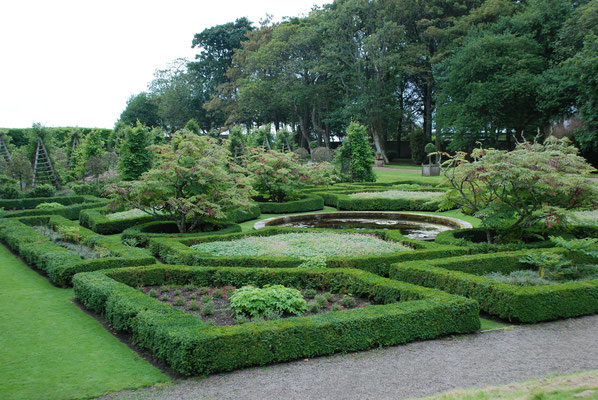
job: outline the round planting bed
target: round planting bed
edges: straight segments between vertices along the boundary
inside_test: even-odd
[[[361,212],[341,212],[319,213],[284,216],[265,219],[254,224],[254,229],[261,229],[268,226],[320,228],[351,229],[398,229],[405,236],[412,239],[427,240],[433,240],[439,232],[457,229],[467,229],[472,228],[471,224],[462,220],[443,216],[412,213],[359,211]]]

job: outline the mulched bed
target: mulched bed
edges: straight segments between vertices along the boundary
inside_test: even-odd
[[[183,287],[167,286],[146,286],[138,288],[144,293],[174,307],[197,316],[207,323],[212,323],[217,326],[226,326],[239,324],[229,309],[230,303],[228,299],[237,288],[227,286],[220,288],[195,287],[187,285]],[[301,292],[308,305],[318,299],[322,300],[321,296],[327,297],[327,303],[323,303],[317,312],[310,311],[308,306],[308,311],[301,316],[307,316],[367,306],[375,303],[366,299],[320,291],[301,290]],[[205,307],[208,298],[214,303],[213,313],[209,313],[210,306]],[[250,321],[267,320],[264,318],[257,318]],[[296,316],[283,314],[281,318]],[[193,310],[193,305],[200,308]],[[249,319],[243,322],[250,322]]]

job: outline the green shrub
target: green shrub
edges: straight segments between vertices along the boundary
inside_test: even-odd
[[[275,202],[261,201],[260,197],[255,198],[259,205],[262,214],[278,214],[293,213],[322,210],[324,207],[324,201],[322,197],[318,195],[308,195],[300,199],[282,202],[281,203]]]
[[[233,223],[218,224],[211,226],[211,229],[204,232],[197,232],[183,235],[179,233],[174,222],[168,221],[160,220],[158,221],[148,222],[135,225],[125,230],[121,236],[121,240],[135,240],[139,246],[147,246],[151,238],[168,237],[189,237],[228,234],[242,231],[240,225]],[[81,225],[86,225],[83,221]],[[95,229],[99,229],[96,225]]]
[[[276,310],[281,313],[300,315],[306,311],[306,302],[297,289],[287,288],[281,285],[274,285],[262,288],[258,288],[251,286],[246,286],[239,289],[230,297],[230,308],[235,315],[241,313],[253,317],[263,317]]]
[[[423,129],[416,129],[408,134],[410,148],[411,152],[411,158],[415,163],[420,164],[425,160],[426,154],[424,149],[426,144],[427,139]]]
[[[3,184],[5,185],[0,185],[0,198],[3,199],[17,199],[20,197],[21,193],[17,187],[13,184]]]
[[[374,159],[372,153],[368,140],[367,128],[359,123],[352,121],[347,130],[347,136],[342,145],[337,151],[335,158],[335,163],[339,169],[338,171],[342,181],[349,182],[376,182],[376,177],[373,168]]]
[[[328,300],[325,295],[320,294],[315,296],[313,301],[321,308],[326,308],[328,304]]]
[[[356,301],[353,297],[345,295],[346,296],[343,296],[340,302],[341,305],[346,308],[351,308],[355,307],[356,303]]]
[[[312,289],[306,289],[304,292],[304,296],[309,299],[313,299],[316,295],[317,294],[316,290]]]
[[[203,303],[203,306],[201,311],[202,315],[206,316],[210,316],[213,315],[215,307],[215,303],[211,300],[208,302]]]
[[[154,289],[150,289],[150,291],[148,293],[149,296],[155,298],[158,296],[158,292]]]
[[[196,311],[200,310],[201,307],[199,302],[195,300],[191,300],[189,304],[188,309],[192,311]]]
[[[43,185],[38,185],[26,193],[26,197],[38,198],[39,197],[52,197],[56,194],[56,189],[53,185],[49,184],[41,184]]]
[[[179,297],[175,297],[173,304],[176,306],[181,306],[185,305],[185,302],[183,298]]]

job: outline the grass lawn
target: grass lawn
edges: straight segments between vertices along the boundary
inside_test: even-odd
[[[400,169],[421,170],[421,165],[418,164],[414,162],[410,159],[396,159],[392,161],[390,163],[384,166],[388,168]]]
[[[72,399],[96,397],[111,391],[144,386],[169,381],[167,377],[104,329],[102,325],[70,301],[74,297],[72,289],[62,289],[54,287],[43,277],[28,267],[5,247],[0,245],[0,368],[0,399]]]
[[[487,400],[499,398],[505,400],[567,400],[577,398],[590,399],[594,400],[598,399],[598,370],[577,373],[553,376],[554,377],[541,378],[519,383],[514,383],[503,386],[494,387],[490,387],[482,389],[472,389],[451,391],[440,395],[424,398],[427,400]]]
[[[386,169],[378,169],[374,171],[377,178],[376,182],[381,183],[390,183],[399,181],[404,180],[414,181],[418,181],[418,183],[425,184],[435,185],[439,184],[441,180],[441,176],[425,177],[421,176],[421,172],[401,171],[401,169],[394,169],[388,168]]]

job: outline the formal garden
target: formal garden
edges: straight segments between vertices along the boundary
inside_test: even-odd
[[[397,393],[363,392],[312,393],[304,398],[405,398],[407,393],[439,395],[433,399],[535,398],[539,399],[598,398],[596,363],[566,364],[567,355],[547,361],[561,338],[580,352],[593,352],[596,345],[568,328],[587,324],[594,333],[598,308],[597,52],[598,2],[518,2],[440,3],[434,10],[391,6],[395,2],[339,0],[312,10],[308,15],[273,24],[268,18],[258,28],[245,18],[196,33],[197,61],[157,73],[147,92],[132,96],[113,129],[55,128],[35,124],[30,128],[0,130],[0,399],[206,398],[200,389],[187,398],[176,391],[195,385],[222,385],[237,391],[225,398],[256,397],[265,375],[272,386],[298,373],[307,390],[325,369],[341,361],[347,369],[333,370],[350,384],[351,372],[373,370],[383,381],[418,369],[418,357],[434,347],[439,353],[423,360],[442,365],[444,347],[455,346],[459,354],[446,376],[432,382],[410,382],[409,391]],[[536,368],[516,367],[500,360],[506,342],[517,353],[523,332],[546,335],[546,344],[524,356]],[[495,362],[498,369],[516,372],[480,382],[512,385],[470,390],[449,379],[458,371],[489,368]],[[489,350],[488,360],[470,365],[460,358]],[[313,361],[321,369],[297,372]],[[483,349],[473,350],[473,341],[483,342]],[[553,373],[576,373],[546,378]]]

